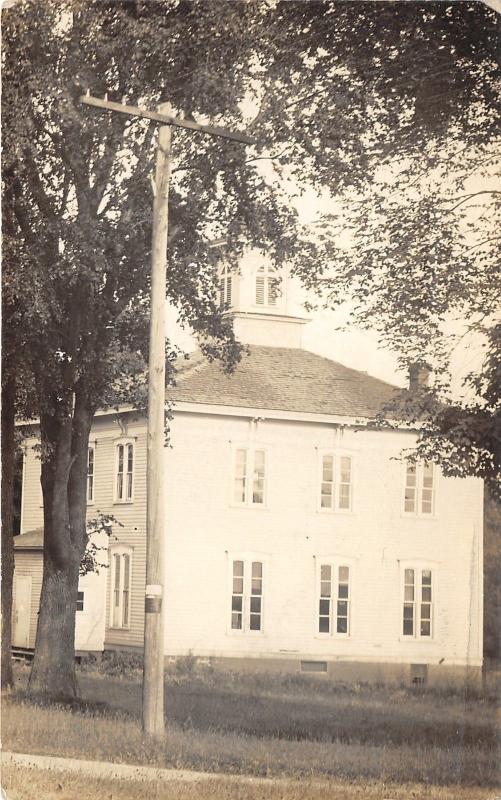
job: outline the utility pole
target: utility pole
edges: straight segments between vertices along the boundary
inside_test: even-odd
[[[164,668],[163,627],[164,623],[163,602],[165,529],[164,471],[165,383],[165,305],[168,223],[168,199],[170,172],[171,129],[169,125],[161,125],[159,129],[154,188],[150,312],[147,453],[147,501],[146,528],[147,532],[143,688],[142,710],[144,732],[158,737],[164,734]],[[167,113],[171,110],[169,104],[163,104],[158,111]]]
[[[164,498],[165,472],[164,435],[165,413],[165,307],[168,225],[168,200],[171,158],[171,126],[180,127],[250,145],[255,141],[244,134],[172,117],[170,103],[161,104],[156,112],[111,101],[94,97],[89,92],[79,98],[83,104],[137,118],[146,118],[160,124],[158,140],[154,189],[151,276],[148,408],[147,459],[147,531],[143,689],[142,719],[144,733],[160,739],[164,734],[164,615],[163,598],[164,594],[165,508]]]

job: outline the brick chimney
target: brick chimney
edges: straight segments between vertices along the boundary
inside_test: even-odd
[[[429,366],[421,362],[416,362],[409,365],[409,391],[415,391],[421,387],[425,387],[428,386],[429,378],[431,371]]]

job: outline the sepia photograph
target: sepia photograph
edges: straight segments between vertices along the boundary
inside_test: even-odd
[[[1,799],[12,800],[501,800],[501,0],[1,0],[1,29]]]

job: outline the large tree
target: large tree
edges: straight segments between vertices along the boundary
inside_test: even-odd
[[[404,392],[383,412],[381,422],[404,419],[419,430],[417,448],[410,457],[437,461],[448,475],[486,478],[497,497],[501,490],[501,328],[499,312],[500,253],[499,216],[501,211],[500,168],[501,161],[499,37],[501,16],[477,3],[400,3],[398,11],[387,4],[379,4],[387,27],[370,35],[359,64],[364,65],[352,91],[364,93],[367,124],[363,154],[371,180],[354,180],[346,187],[322,173],[322,179],[336,191],[336,209],[318,221],[317,231],[330,253],[320,273],[298,267],[306,285],[316,290],[327,307],[333,308],[351,300],[349,323],[375,331],[381,344],[396,352],[401,368],[422,365],[431,368],[432,380],[411,393]],[[386,91],[391,98],[389,108],[379,97]],[[368,11],[368,30],[378,24]],[[359,4],[362,17],[369,4]],[[381,131],[388,138],[383,145],[380,140]]]
[[[15,222],[23,261],[23,298],[29,313],[29,340],[25,345],[41,429],[45,542],[43,590],[31,687],[60,694],[74,693],[73,646],[78,567],[85,548],[85,469],[90,426],[95,409],[125,397],[140,402],[144,383],[148,307],[151,186],[154,126],[91,110],[77,101],[83,91],[151,105],[169,99],[176,113],[251,131],[260,144],[253,151],[176,130],[171,195],[167,296],[201,336],[205,351],[231,367],[240,352],[228,324],[216,307],[215,252],[209,245],[210,236],[224,235],[235,253],[245,242],[262,247],[276,260],[286,262],[311,285],[317,281],[335,250],[330,237],[306,237],[286,191],[291,182],[329,187],[333,194],[377,191],[380,164],[402,152],[415,164],[421,152],[431,166],[437,157],[426,145],[453,134],[482,149],[493,125],[468,112],[472,85],[481,69],[479,102],[483,110],[492,102],[492,75],[485,71],[484,45],[492,43],[491,15],[476,4],[409,3],[251,2],[61,0],[50,4],[22,0],[4,13],[4,81],[3,116],[7,198]]]

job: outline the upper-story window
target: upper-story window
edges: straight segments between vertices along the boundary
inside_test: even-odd
[[[348,636],[350,632],[351,578],[351,570],[349,565],[341,562],[323,559],[319,566],[318,587],[318,623],[317,632],[322,634]]]
[[[265,501],[265,475],[266,455],[264,449],[246,448],[236,448],[235,453],[233,491],[233,503],[241,505],[264,505]]]
[[[134,443],[130,441],[121,441],[116,444],[116,464],[115,487],[115,502],[131,502],[133,498],[134,457]]]
[[[432,634],[434,587],[434,574],[431,569],[408,565],[403,568],[402,583],[403,587],[402,610],[402,633],[403,637],[422,638],[431,638]]]
[[[261,632],[263,627],[263,562],[259,560],[244,559],[237,558],[231,560],[232,575],[231,598],[231,612],[230,627],[231,631],[252,632]]]
[[[95,470],[95,448],[92,444],[88,449],[87,468],[87,503],[94,503]]]
[[[353,461],[351,456],[342,454],[324,453],[321,458],[320,495],[320,510],[351,511],[353,503]]]
[[[130,624],[130,598],[132,567],[132,550],[129,546],[116,545],[111,547],[111,589],[112,593],[111,602],[111,626],[114,628],[129,628]]]
[[[231,307],[232,303],[233,279],[232,273],[228,265],[223,265],[220,270],[219,277],[218,298],[220,307]]]
[[[421,515],[432,515],[434,511],[435,477],[433,464],[428,463],[406,464],[406,475],[404,505],[404,512],[408,514]]]
[[[255,288],[255,301],[256,305],[265,306],[276,306],[279,294],[279,280],[275,270],[266,264],[262,264],[257,270]]]

